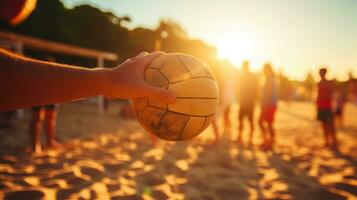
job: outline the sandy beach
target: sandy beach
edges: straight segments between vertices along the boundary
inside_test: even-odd
[[[231,134],[234,138],[236,134],[236,107],[234,107],[231,117],[233,123],[231,131],[227,130],[219,144],[212,145],[213,134],[210,127],[198,137],[190,141],[178,142],[169,142],[161,140],[154,146],[145,132],[135,120],[121,119],[118,112],[120,106],[117,102],[110,106],[109,112],[101,116],[98,113],[96,105],[86,102],[74,102],[61,105],[57,130],[58,138],[73,146],[66,149],[45,149],[42,154],[32,155],[25,150],[29,145],[28,123],[29,113],[25,111],[25,117],[17,121],[13,129],[0,128],[0,199],[152,199],[187,199],[191,200],[210,199],[289,199],[313,200],[320,199],[357,199],[357,107],[350,105],[346,106],[346,126],[337,132],[341,147],[339,153],[323,148],[323,139],[319,124],[315,119],[315,112],[313,103],[281,103],[276,118],[277,144],[273,152],[265,152],[259,149],[260,133],[257,127],[253,147],[239,146],[227,138]]]

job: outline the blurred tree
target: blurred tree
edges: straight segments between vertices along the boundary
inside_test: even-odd
[[[77,6],[72,9],[66,8],[60,0],[39,0],[35,10],[25,22],[15,27],[10,26],[4,23],[0,23],[0,28],[14,32],[46,39],[94,49],[108,51],[117,53],[120,59],[119,62],[135,55],[142,51],[151,51],[155,50],[155,42],[159,39],[162,46],[162,50],[169,52],[178,52],[190,54],[199,58],[205,62],[211,64],[216,63],[216,48],[210,46],[199,40],[189,39],[185,30],[177,23],[171,20],[163,20],[155,30],[151,30],[140,27],[130,31],[126,26],[131,20],[128,16],[119,17],[109,12],[104,12],[96,8],[86,5]],[[88,61],[78,58],[69,58],[65,56],[58,55],[54,57],[59,61],[63,61],[69,63],[86,65],[91,66],[95,65],[95,61]],[[31,54],[33,52],[25,52]]]
[[[189,54],[194,56],[211,65],[216,64],[217,60],[217,48],[208,45],[202,41],[188,38],[186,31],[177,23],[171,20],[163,20],[155,30],[156,34],[156,39],[161,39],[161,50],[168,52],[177,52]],[[164,35],[166,37],[161,37]]]
[[[165,19],[167,20],[161,20],[158,27],[157,27],[156,31],[158,34],[159,37],[163,31],[165,31],[169,37],[170,36],[173,37],[186,38],[188,37],[186,32],[183,28],[183,27],[173,20]]]
[[[279,81],[279,98],[287,102],[288,104],[292,99],[294,90],[292,82],[291,82],[287,76],[282,73],[279,73],[279,77],[278,75]]]
[[[132,55],[142,51],[146,51],[151,52],[149,51],[154,51],[155,41],[157,37],[156,34],[156,32],[152,30],[143,28],[136,28],[130,32],[130,41],[131,46],[130,50],[132,51],[131,54]]]
[[[310,72],[306,75],[305,79],[302,84],[305,90],[307,98],[310,100],[312,99],[313,95],[316,82],[311,72]]]

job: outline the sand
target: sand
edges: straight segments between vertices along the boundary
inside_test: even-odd
[[[64,149],[46,149],[42,154],[32,155],[24,150],[29,143],[27,129],[29,115],[27,111],[25,118],[17,121],[14,129],[0,129],[0,150],[0,199],[161,199],[310,199],[357,199],[357,108],[351,105],[347,107],[346,128],[339,129],[338,136],[341,144],[340,153],[323,148],[322,134],[319,125],[315,120],[314,106],[310,103],[292,103],[288,105],[282,103],[276,117],[277,144],[273,152],[264,152],[258,148],[260,132],[256,131],[254,141],[255,145],[251,147],[240,146],[228,140],[228,129],[219,144],[212,145],[213,134],[210,127],[200,137],[184,142],[167,142],[161,140],[154,146],[148,136],[135,120],[121,119],[118,115],[119,104],[111,105],[109,112],[101,116],[97,112],[95,105],[85,102],[73,102],[61,106],[58,123],[58,136],[65,142],[75,147]],[[232,128],[230,132],[234,137],[236,133],[236,113],[232,112]]]

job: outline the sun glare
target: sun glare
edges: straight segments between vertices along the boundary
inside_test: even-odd
[[[253,70],[257,70],[258,68],[259,61],[257,55],[254,53],[257,52],[258,46],[256,41],[252,36],[240,34],[236,34],[236,35],[229,36],[225,36],[217,40],[216,44],[218,47],[218,56],[223,59],[227,59],[231,62],[238,68],[242,67],[241,66],[242,61],[246,60],[250,60],[251,66]]]

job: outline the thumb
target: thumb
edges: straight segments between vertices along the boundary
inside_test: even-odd
[[[173,92],[166,89],[153,86],[148,85],[145,89],[147,93],[147,97],[148,96],[151,98],[160,102],[170,104],[175,103],[176,99],[176,97],[174,93]]]
[[[144,52],[140,54],[136,57],[134,59],[139,61],[141,65],[146,67],[147,66],[148,66],[150,62],[156,58],[163,55],[165,53],[161,52],[156,52],[148,54],[147,52]]]
[[[150,54],[147,52],[142,52],[138,54],[138,55],[134,57],[134,59],[137,58],[143,57]]]

